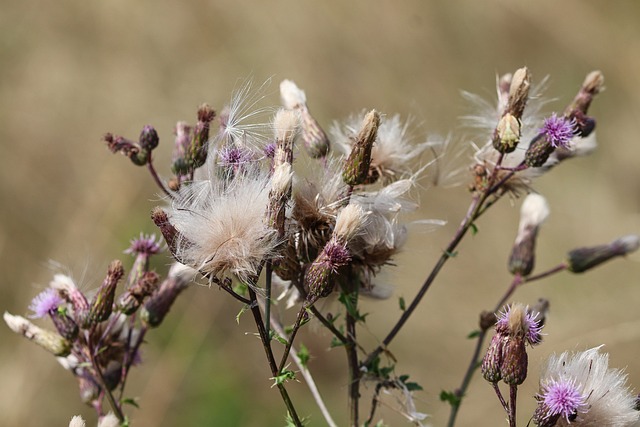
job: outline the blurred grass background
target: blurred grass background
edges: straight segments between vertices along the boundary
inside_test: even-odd
[[[562,111],[589,70],[603,70],[607,89],[591,108],[598,121],[599,150],[592,157],[569,162],[538,181],[535,187],[548,198],[553,213],[540,235],[538,267],[554,266],[571,247],[607,242],[622,234],[640,231],[640,3],[581,0],[522,2],[501,0],[440,2],[436,0],[325,2],[113,1],[20,2],[1,0],[0,27],[0,245],[2,310],[24,315],[31,298],[47,284],[52,274],[47,260],[62,262],[89,289],[99,284],[108,261],[121,255],[129,240],[141,231],[155,232],[147,214],[158,202],[157,191],[146,172],[109,153],[99,139],[107,130],[135,138],[144,124],[154,124],[162,138],[155,161],[162,169],[169,161],[175,121],[194,120],[196,107],[206,101],[220,109],[241,79],[291,78],[306,90],[311,110],[323,125],[366,107],[416,117],[426,131],[443,134],[458,130],[458,117],[466,112],[460,89],[493,96],[495,75],[528,65],[536,81],[551,74],[549,95],[560,99],[549,108]],[[284,408],[270,382],[263,355],[249,321],[234,322],[239,307],[216,289],[192,288],[182,297],[161,329],[149,335],[144,365],[132,374],[128,394],[139,397],[142,410],[130,410],[134,427],[187,425],[248,426],[283,425]],[[438,400],[439,391],[457,387],[473,346],[464,336],[475,327],[479,311],[493,306],[511,280],[504,266],[516,231],[519,204],[504,200],[479,224],[480,234],[467,239],[391,349],[399,359],[398,373],[408,373],[426,389],[418,395],[420,411],[431,413],[434,426],[444,425],[449,408]],[[640,389],[640,289],[640,257],[636,254],[582,276],[559,275],[518,291],[516,299],[532,304],[540,295],[552,299],[545,343],[530,353],[531,379],[521,388],[519,414],[523,425],[534,407],[535,373],[544,357],[554,351],[583,349],[606,342],[613,366],[625,367],[636,387]],[[82,413],[93,423],[93,414],[79,402],[75,381],[49,355],[2,327],[0,331],[0,411],[7,426],[65,426],[72,415]],[[447,219],[450,223],[436,233],[411,239],[394,272],[397,294],[411,299],[467,208],[469,197],[462,185],[454,189],[430,189],[421,196],[423,217]],[[346,405],[345,367],[341,350],[327,351],[329,337],[305,331],[301,338],[316,355],[310,365],[339,423],[344,425]],[[461,410],[458,426],[503,425],[505,419],[489,386],[477,377]],[[370,336],[361,335],[371,345],[384,336],[398,315],[396,298],[386,302],[368,302]],[[302,383],[289,387],[301,414],[310,414],[313,426],[325,424]],[[390,411],[381,414],[392,425],[404,425],[402,418]],[[277,84],[272,85],[272,103],[278,103]]]

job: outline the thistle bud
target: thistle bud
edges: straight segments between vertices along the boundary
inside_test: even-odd
[[[305,274],[305,285],[309,290],[306,302],[308,306],[313,305],[319,298],[323,298],[328,296],[332,293],[339,268],[348,264],[351,260],[351,256],[346,246],[339,243],[334,239],[331,239],[325,246],[322,251],[314,261]]]
[[[280,85],[280,91],[282,100],[285,108],[298,110],[300,114],[301,124],[301,134],[305,149],[311,158],[321,158],[327,155],[330,148],[329,140],[326,134],[315,119],[310,113],[306,103],[306,96],[303,90],[299,89],[293,81],[289,80],[283,80]]]
[[[159,138],[157,133],[155,129],[150,125],[146,125],[141,132],[139,139],[139,144],[142,150],[149,153],[158,146],[159,142]]]
[[[348,186],[355,186],[365,183],[368,175],[371,162],[371,156],[372,148],[377,136],[377,132],[380,122],[380,113],[373,110],[366,115],[362,124],[361,129],[352,147],[351,153],[345,163],[342,174],[343,180]]]
[[[70,343],[61,336],[53,332],[40,328],[21,316],[15,316],[5,312],[3,317],[9,328],[16,333],[21,335],[50,352],[56,356],[67,356],[70,352]]]
[[[512,78],[509,93],[509,99],[507,109],[507,113],[511,114],[520,121],[527,102],[531,83],[531,75],[527,67],[524,67],[517,70],[514,74]]]
[[[89,308],[89,304],[85,296],[77,287],[70,277],[62,274],[56,274],[49,285],[51,288],[57,290],[64,299],[70,303],[73,308],[73,317],[76,323],[82,328],[88,327]]]
[[[121,262],[119,260],[115,260],[109,265],[107,275],[91,303],[91,307],[89,313],[89,322],[92,324],[96,324],[108,319],[112,312],[116,286],[118,282],[124,274],[124,269]]]
[[[532,140],[530,145],[525,153],[525,164],[529,167],[542,167],[548,159],[550,155],[554,152],[555,148],[549,140],[544,134],[539,134]]]
[[[502,379],[506,384],[513,385],[519,385],[523,383],[527,377],[528,359],[524,340],[518,339],[509,339],[506,343],[503,349],[503,358],[501,368],[501,373]]]
[[[501,334],[495,334],[493,337],[482,361],[481,368],[481,372],[485,380],[491,383],[498,383],[502,378],[501,373],[501,369],[503,354],[503,349],[508,339],[507,337]]]
[[[172,172],[176,175],[187,175],[189,172],[189,164],[187,158],[187,152],[188,152],[191,140],[191,128],[186,122],[182,121],[176,124],[176,127],[174,132],[176,136],[174,146],[172,157],[173,161],[172,168]]]
[[[574,273],[582,273],[603,263],[617,256],[624,256],[637,250],[640,246],[640,236],[636,235],[626,235],[614,241],[609,244],[575,249],[569,252],[567,258],[567,266],[568,270]]]
[[[494,132],[494,135],[492,141],[493,147],[498,151],[502,153],[509,153],[515,150],[520,140],[521,134],[521,122],[516,116],[509,113],[505,113],[500,120]]]
[[[178,263],[174,263],[169,271],[168,276],[153,295],[149,299],[141,309],[140,317],[143,322],[150,327],[155,327],[159,326],[175,301],[178,296],[188,285],[195,275],[195,270]]]
[[[149,153],[141,149],[139,145],[123,137],[108,133],[104,135],[103,140],[106,142],[109,149],[114,154],[119,152],[129,158],[136,166],[142,166],[146,164],[149,158]]]
[[[73,341],[77,337],[79,330],[78,326],[72,318],[68,314],[66,310],[67,309],[60,308],[50,313],[50,316],[54,325],[61,336],[70,341]]]
[[[585,115],[587,114],[589,107],[595,96],[603,90],[604,86],[604,75],[599,71],[591,71],[586,77],[578,93],[571,104],[567,108],[565,111],[565,116],[571,116],[575,111],[579,111]]]
[[[175,256],[178,242],[180,235],[178,231],[170,222],[168,216],[164,210],[159,207],[155,207],[152,211],[151,218],[154,223],[160,230],[164,238],[171,253]]]
[[[530,194],[524,201],[521,208],[520,222],[517,236],[510,257],[508,266],[511,273],[523,276],[528,276],[533,269],[535,262],[535,245],[538,231],[541,224],[545,221],[549,214],[549,208],[547,203],[543,196],[535,194]]]
[[[137,280],[126,292],[121,295],[118,301],[118,307],[124,314],[129,315],[135,312],[140,306],[144,300],[146,298],[151,295],[156,288],[156,285],[159,279],[158,273],[152,272],[144,272]]]
[[[198,120],[193,131],[193,139],[192,139],[188,155],[190,166],[192,169],[196,169],[202,166],[206,161],[208,148],[207,143],[209,139],[210,124],[215,117],[215,111],[207,104],[202,104],[198,109],[197,116]]]
[[[271,180],[271,189],[269,195],[269,203],[267,209],[267,224],[272,227],[278,230],[280,236],[284,236],[285,214],[286,203],[289,198],[291,191],[291,184],[293,176],[290,163],[283,163],[275,167]]]
[[[283,163],[287,163],[291,164],[293,161],[293,145],[298,128],[299,118],[296,112],[290,110],[280,109],[276,114],[273,124],[276,142],[276,150],[274,154],[274,168]]]

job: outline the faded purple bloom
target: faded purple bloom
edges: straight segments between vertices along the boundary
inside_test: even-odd
[[[538,320],[538,313],[531,313],[527,311],[520,310],[518,305],[515,304],[510,306],[502,312],[500,314],[496,323],[496,331],[505,333],[509,335],[523,334],[524,337],[530,345],[535,345],[540,343],[542,338],[541,333],[542,326]],[[519,310],[514,310],[515,306]],[[518,319],[514,319],[514,317],[518,317]]]
[[[249,149],[233,146],[224,146],[219,152],[220,164],[223,166],[239,166],[247,163],[253,160],[253,153]]]
[[[33,298],[29,308],[34,314],[28,317],[35,318],[41,318],[46,316],[50,311],[55,310],[64,302],[55,289],[48,288]]]
[[[575,120],[569,120],[563,117],[558,117],[554,112],[550,117],[544,120],[544,123],[539,132],[544,135],[549,143],[555,148],[562,147],[568,147],[570,141],[575,136],[576,126]]]
[[[131,245],[124,253],[133,255],[142,254],[149,255],[153,255],[159,253],[162,249],[161,245],[159,241],[157,243],[155,234],[147,235],[141,233],[139,237],[131,240]]]
[[[276,147],[276,143],[272,142],[267,144],[266,145],[264,148],[264,153],[267,158],[273,159],[275,155]]]
[[[542,393],[537,396],[546,413],[546,418],[554,418],[557,416],[569,421],[586,408],[585,398],[576,385],[574,380],[570,379],[561,379],[557,380],[552,380],[542,386]]]

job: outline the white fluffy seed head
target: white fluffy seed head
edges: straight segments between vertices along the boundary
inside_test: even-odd
[[[276,231],[264,224],[264,217],[269,200],[270,181],[266,174],[256,170],[236,177],[229,183],[219,182],[214,178],[208,181],[196,182],[184,188],[171,210],[171,222],[178,230],[182,237],[178,242],[177,253],[179,259],[186,264],[202,272],[216,276],[221,273],[232,273],[244,281],[257,272],[258,265],[265,257],[272,256],[278,243]]]
[[[538,194],[532,193],[526,197],[521,207],[520,224],[520,228],[527,227],[537,227],[543,223],[548,218],[550,211],[548,204],[545,198]]]
[[[98,423],[98,427],[119,427],[120,423],[117,417],[111,412],[105,416],[101,417]]]
[[[283,80],[280,84],[280,92],[283,104],[287,109],[292,109],[297,108],[306,104],[306,96],[304,91],[299,88],[293,81],[289,80]]]
[[[636,395],[626,386],[627,376],[620,370],[608,367],[608,354],[599,352],[601,346],[581,352],[571,353],[567,352],[551,356],[542,372],[540,381],[541,389],[551,381],[566,380],[572,380],[578,387],[581,395],[586,397],[585,402],[585,412],[579,412],[576,420],[570,422],[561,418],[555,425],[560,426],[599,427],[615,427],[636,426],[640,418],[640,411],[635,411]]]
[[[85,421],[81,416],[77,415],[78,416],[75,416],[70,420],[69,427],[84,427],[86,426]]]
[[[273,194],[277,197],[281,197],[285,194],[289,192],[292,183],[293,173],[290,163],[281,163],[275,167],[271,180],[271,190]]]
[[[53,289],[69,293],[70,293],[78,288],[75,283],[71,277],[63,274],[55,274],[53,280],[48,285]]]
[[[361,206],[357,204],[349,204],[343,209],[338,214],[334,231],[334,235],[343,243],[350,241],[353,237],[357,235],[364,225],[367,217],[367,214]]]
[[[300,119],[298,113],[292,110],[280,109],[277,112],[274,118],[273,125],[275,138],[280,141],[292,141],[298,131]]]

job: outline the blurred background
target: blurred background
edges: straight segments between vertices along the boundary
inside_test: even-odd
[[[1,310],[25,316],[31,299],[47,285],[54,271],[49,260],[59,262],[88,289],[98,286],[111,259],[130,261],[122,252],[139,232],[156,232],[147,213],[161,201],[147,172],[108,152],[100,138],[107,131],[136,138],[144,124],[154,124],[162,138],[155,163],[167,174],[176,120],[194,121],[196,108],[205,101],[220,109],[243,80],[251,76],[257,83],[273,76],[269,103],[279,104],[278,82],[287,77],[306,90],[310,109],[324,126],[366,107],[415,117],[417,138],[432,134],[460,134],[459,117],[469,112],[459,90],[469,90],[493,100],[495,76],[528,65],[536,82],[550,74],[549,96],[559,99],[548,107],[561,112],[590,70],[600,69],[606,77],[606,89],[590,109],[598,121],[599,150],[591,157],[569,161],[537,181],[534,187],[547,197],[553,213],[538,238],[538,272],[559,262],[569,248],[607,242],[623,234],[640,232],[640,3],[581,0],[518,2],[505,0],[440,2],[435,0],[325,2],[122,1],[21,2],[0,0],[0,214]],[[284,407],[271,383],[261,347],[248,318],[236,323],[239,306],[216,288],[192,287],[180,299],[161,328],[149,334],[143,365],[130,375],[129,395],[138,397],[142,409],[131,408],[132,426],[283,426]],[[464,338],[476,326],[479,311],[493,306],[511,280],[505,265],[516,232],[520,201],[504,198],[479,224],[480,234],[467,238],[390,350],[398,357],[397,373],[408,373],[425,388],[416,395],[419,410],[430,414],[433,426],[445,424],[449,407],[437,399],[440,392],[458,387],[474,344]],[[637,391],[640,387],[640,256],[635,254],[583,275],[561,274],[518,290],[516,300],[533,304],[541,295],[552,300],[544,344],[530,351],[531,377],[520,390],[519,422],[525,425],[533,409],[537,369],[550,352],[582,350],[605,342],[612,366],[625,368]],[[73,414],[83,414],[93,426],[96,418],[79,400],[75,380],[47,353],[8,330],[0,325],[0,411],[7,426],[66,426]],[[393,272],[396,295],[411,299],[465,213],[470,199],[463,181],[457,188],[429,188],[421,194],[422,210],[416,217],[446,219],[449,224],[430,235],[413,235]],[[339,425],[346,424],[346,380],[342,350],[328,350],[329,335],[308,329],[299,337],[314,353],[310,366]],[[460,412],[458,426],[503,425],[505,417],[488,384],[476,377]],[[399,314],[396,300],[365,302],[370,333],[362,333],[365,345],[372,346],[385,335]],[[289,386],[300,413],[311,417],[311,425],[325,425],[303,382]],[[389,409],[380,413],[390,425],[406,425],[406,421]],[[164,272],[166,260],[158,260],[157,269]]]

